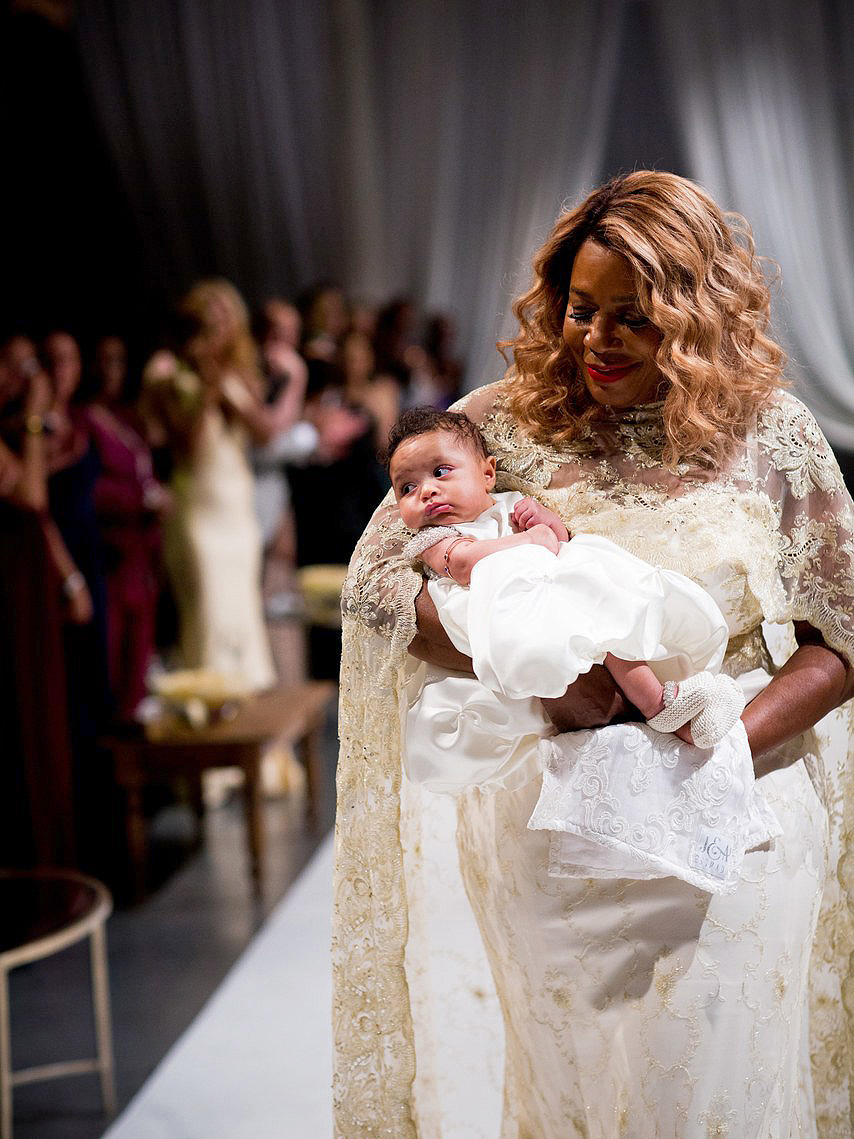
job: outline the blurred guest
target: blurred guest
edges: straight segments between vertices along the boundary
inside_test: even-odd
[[[386,475],[377,455],[375,421],[365,408],[348,403],[344,375],[337,366],[322,360],[311,360],[309,364],[309,381],[305,417],[319,425],[320,442],[309,463],[289,468],[297,533],[298,564],[346,564],[364,525],[388,487]]]
[[[303,353],[307,359],[335,360],[341,340],[350,325],[346,299],[342,289],[337,285],[329,282],[321,282],[306,290],[299,299],[298,305],[303,319]]]
[[[82,378],[82,362],[79,347],[74,337],[66,331],[54,331],[45,338],[40,351],[53,389],[49,415],[51,427],[48,446],[50,512],[74,565],[68,576],[77,573],[73,581],[66,581],[66,590],[69,596],[72,624],[94,627],[78,639],[97,653],[92,634],[106,646],[105,619],[106,606],[99,533],[94,501],[95,484],[99,473],[99,461],[85,417],[75,401]]]
[[[107,595],[107,625],[109,672],[117,718],[130,722],[146,692],[145,677],[154,653],[160,547],[160,514],[168,502],[168,494],[154,476],[150,449],[126,410],[124,397],[127,380],[127,349],[120,336],[104,336],[96,345],[93,397],[85,412],[85,420],[98,452],[101,467],[95,488],[95,504],[100,530]]]
[[[340,365],[343,376],[343,399],[349,406],[365,411],[373,422],[375,448],[378,455],[383,454],[391,427],[399,416],[401,405],[401,393],[399,384],[391,375],[377,375],[375,364],[375,354],[370,340],[365,333],[352,330],[344,336],[340,351]]]
[[[400,386],[402,398],[407,401],[413,367],[423,364],[423,351],[416,343],[414,306],[408,298],[396,298],[383,307],[378,314],[374,336],[374,345],[376,369],[379,374],[393,377]]]
[[[39,364],[32,341],[17,335],[0,348],[0,630],[0,713],[4,735],[3,761],[0,765],[0,864],[14,866],[72,864],[76,862],[73,815],[72,761],[67,711],[64,655],[62,578],[46,541],[45,529],[48,525],[46,435],[52,395],[48,379]]]
[[[365,408],[348,402],[345,377],[340,368],[329,362],[317,359],[310,361],[306,417],[318,425],[320,440],[310,462],[289,468],[297,536],[297,560],[300,565],[332,565],[345,567],[361,532],[388,487],[386,475],[377,455],[377,426],[373,417]],[[322,627],[311,627],[308,638],[309,671],[313,677],[335,679],[338,673],[341,647],[340,630]]]
[[[100,336],[95,345],[92,370],[92,391],[117,414],[121,407],[123,415],[129,415],[132,402],[130,395],[128,382],[129,372],[128,349],[125,341],[121,336],[114,334]]]
[[[184,327],[178,352],[159,351],[147,365],[144,376],[143,405],[151,442],[171,448],[174,466],[170,489],[174,505],[164,521],[164,555],[179,610],[181,654],[186,667],[209,667],[231,674],[238,674],[256,690],[272,685],[275,675],[263,620],[260,587],[261,563],[261,535],[254,507],[254,482],[248,459],[249,439],[268,443],[276,431],[275,417],[263,402],[263,384],[256,345],[251,335],[247,307],[237,290],[226,280],[208,280],[197,283],[184,298],[180,309]]]
[[[113,790],[106,759],[98,750],[98,739],[103,733],[111,711],[107,658],[106,595],[99,527],[95,506],[95,486],[100,473],[100,461],[86,420],[76,400],[82,376],[81,354],[75,337],[61,329],[47,336],[40,351],[52,386],[51,431],[47,444],[49,507],[56,531],[48,530],[48,540],[62,575],[69,615],[64,634],[80,857],[84,866],[102,872],[108,855]]]
[[[374,307],[364,302],[356,301],[350,307],[350,315],[349,330],[365,335],[372,341],[375,334],[377,322],[377,312]]]
[[[301,318],[297,308],[284,300],[272,298],[264,304],[258,330],[261,355],[266,383],[265,402],[276,421],[276,432],[269,441],[253,449],[256,508],[261,526],[264,549],[269,549],[279,536],[290,500],[289,487],[285,471],[285,463],[305,461],[318,445],[317,430],[302,419],[308,376],[307,364],[298,351],[301,333]]]
[[[438,314],[428,320],[425,335],[426,366],[424,373],[426,380],[423,393],[413,392],[413,402],[417,405],[425,404],[445,410],[461,396],[463,369],[460,360],[454,356],[455,324],[449,316]]]

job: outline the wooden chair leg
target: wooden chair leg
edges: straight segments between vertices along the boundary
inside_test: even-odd
[[[324,803],[324,787],[323,756],[321,741],[323,722],[322,717],[306,734],[299,742],[298,749],[306,771],[307,795],[307,813],[316,823],[322,819]]]
[[[90,938],[90,955],[93,1001],[99,1072],[103,1106],[107,1116],[112,1117],[116,1111],[116,1100],[108,970],[106,948],[106,938],[104,926],[99,924],[92,932]]]
[[[8,971],[0,968],[0,1139],[12,1139],[13,1111],[12,1061],[11,1054],[9,996],[8,983]]]
[[[135,781],[126,785],[127,804],[126,809],[126,826],[127,844],[130,855],[134,900],[139,901],[145,896],[148,847],[147,830],[143,806],[142,785],[140,781]]]
[[[254,895],[256,899],[260,899],[262,891],[262,881],[264,850],[264,840],[262,812],[259,749],[254,749],[252,756],[247,758],[242,765],[245,777],[244,790],[244,807],[249,849],[251,875]]]

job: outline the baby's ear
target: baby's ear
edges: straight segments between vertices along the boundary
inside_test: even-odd
[[[484,473],[486,477],[486,484],[488,490],[494,487],[496,479],[496,461],[494,456],[488,456],[484,461]]]

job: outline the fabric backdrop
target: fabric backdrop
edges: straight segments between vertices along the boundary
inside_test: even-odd
[[[354,297],[374,302],[407,293],[423,308],[455,314],[471,387],[494,378],[501,368],[494,340],[511,329],[509,301],[527,282],[531,254],[560,209],[614,171],[602,169],[607,137],[617,117],[631,118],[634,107],[615,104],[622,69],[642,67],[651,57],[650,44],[622,34],[632,0],[530,0],[525,5],[468,0],[334,0],[312,5],[296,0],[211,0],[203,6],[187,0],[79,0],[78,37],[96,109],[137,220],[151,276],[172,297],[202,274],[226,274],[254,303],[273,293],[290,295],[319,278],[337,278]],[[723,206],[743,212],[756,228],[758,249],[782,264],[785,288],[777,325],[804,380],[806,397],[835,444],[854,449],[854,258],[850,197],[854,95],[844,76],[851,74],[854,10],[843,0],[705,0],[649,0],[657,51],[672,70],[689,169],[682,171],[707,185]]]
[[[708,187],[717,200],[744,214],[753,226],[758,252],[777,260],[782,271],[782,294],[776,301],[776,331],[790,353],[790,375],[802,381],[802,392],[834,445],[854,450],[854,212],[851,205],[854,174],[854,7],[849,2],[830,6],[817,0],[720,0],[704,5],[687,5],[681,0],[664,0],[657,5],[661,30],[676,79],[677,105],[694,177]]]

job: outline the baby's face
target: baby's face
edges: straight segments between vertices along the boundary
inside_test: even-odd
[[[438,430],[406,439],[395,451],[390,464],[390,477],[402,519],[409,528],[419,530],[426,526],[447,525],[473,521],[493,504],[490,492],[495,484],[495,461],[493,457],[484,458],[451,432]]]

